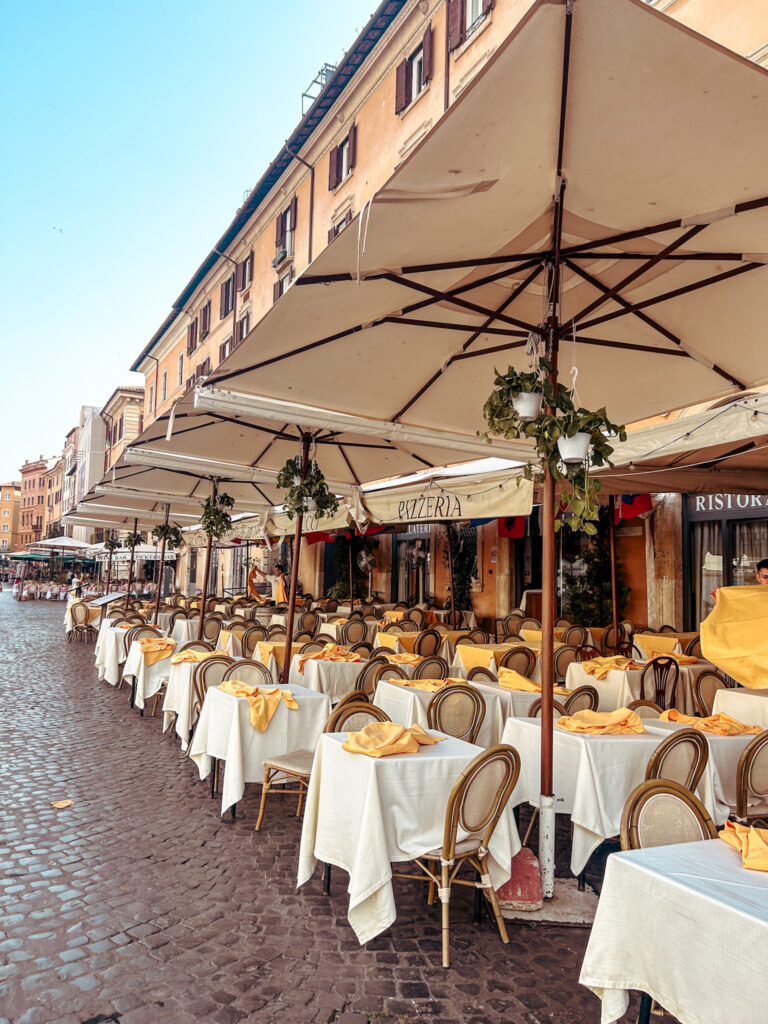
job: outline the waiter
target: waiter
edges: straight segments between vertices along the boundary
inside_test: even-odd
[[[255,565],[252,567],[255,572],[271,584],[271,598],[274,603],[287,603],[288,598],[285,583],[285,574],[283,566],[279,564],[275,566],[274,574],[269,574],[265,573]]]

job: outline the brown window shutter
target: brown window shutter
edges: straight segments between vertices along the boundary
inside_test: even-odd
[[[254,268],[254,254],[252,249],[248,257],[249,267],[249,273],[250,281],[253,282]]]
[[[279,287],[280,289],[280,283],[278,280],[273,286],[273,303],[277,302],[277,301],[280,296]]]
[[[351,207],[347,212],[345,216],[345,226],[351,224],[353,217],[353,213]]]
[[[350,127],[348,138],[348,167],[350,171],[354,167],[356,162],[356,137],[357,131],[355,122]]]
[[[464,40],[465,34],[465,4],[464,0],[448,0],[448,42],[449,50],[452,51],[459,47]]]
[[[219,348],[219,362],[223,361],[225,357],[225,345],[220,343]]]
[[[221,284],[220,289],[220,319],[223,319],[226,315],[226,289],[227,283],[226,281]]]
[[[422,77],[425,85],[431,80],[432,72],[432,29],[430,24],[427,28],[422,41],[423,64]]]
[[[396,67],[396,82],[395,113],[398,114],[407,107],[410,101],[409,93],[410,89],[409,62],[405,59]]]
[[[275,245],[278,250],[285,247],[285,220],[283,215],[281,212],[276,219],[276,230]]]
[[[338,147],[335,147],[330,150],[329,157],[329,190],[333,190],[339,183],[339,151]]]
[[[290,204],[290,230],[295,232],[297,227],[297,196],[294,195]]]
[[[238,262],[236,269],[236,285],[238,293],[244,289],[245,272],[245,261]]]
[[[482,14],[487,15],[493,8],[495,4],[495,0],[483,0],[482,9]]]

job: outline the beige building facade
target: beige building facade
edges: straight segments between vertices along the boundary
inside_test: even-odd
[[[100,415],[105,424],[106,434],[104,470],[110,469],[117,461],[127,445],[137,437],[143,429],[144,403],[144,388],[140,386],[121,386],[115,390],[102,408]]]
[[[21,481],[0,484],[0,553],[17,551],[19,544],[19,523],[21,499]]]

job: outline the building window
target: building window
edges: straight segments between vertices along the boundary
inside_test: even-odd
[[[398,65],[396,72],[395,114],[399,114],[408,107],[415,98],[425,89],[431,78],[432,66],[432,30],[430,25],[426,31],[418,48],[412,55]]]
[[[333,190],[345,180],[354,168],[356,160],[356,125],[354,124],[350,127],[349,134],[339,144],[330,151],[329,158],[329,190]]]
[[[151,416],[154,406],[154,385],[151,384],[149,387],[148,398],[148,412]]]
[[[297,224],[297,197],[293,196],[290,205],[276,217],[276,236],[275,240],[276,252],[275,257],[272,262],[272,266],[276,268],[286,259],[294,255],[294,243]]]
[[[197,381],[209,375],[211,371],[211,362],[210,357],[208,357],[195,368],[195,373],[194,380]]]
[[[344,215],[333,223],[328,233],[328,241],[329,243],[343,231],[351,222],[354,215],[351,207]]]
[[[234,305],[235,289],[235,275],[234,273],[220,285],[220,319],[222,319],[232,311]]]
[[[466,13],[465,15],[466,35],[469,36],[475,28],[488,12],[491,5],[487,5],[483,0],[465,0]]]
[[[238,291],[242,291],[251,285],[253,277],[253,263],[254,257],[252,251],[238,266],[237,274],[238,278],[237,284],[238,286]]]
[[[4,509],[2,513],[2,514],[4,517],[8,517],[10,515],[10,511],[8,509]]]
[[[167,397],[167,370],[164,370],[162,374],[161,381],[161,401],[165,401]],[[121,437],[122,435],[122,428],[123,418],[121,415]]]
[[[273,290],[273,301],[275,302],[286,292],[293,282],[294,278],[294,271],[292,265],[288,272],[281,276],[275,284]]]
[[[200,339],[203,340],[207,337],[210,331],[210,326],[211,304],[209,299],[201,310],[199,315],[200,327]]]
[[[11,500],[11,493],[9,492],[5,492],[4,496],[5,500]]]
[[[219,362],[221,362],[235,349],[233,337],[231,334],[219,347]]]
[[[187,343],[186,345],[187,353],[190,354],[195,351],[198,343],[198,319],[196,318],[188,325],[187,332]]]
[[[494,7],[495,0],[448,0],[448,46],[451,51],[456,49],[479,27]]]
[[[9,532],[9,529],[7,524],[3,524],[2,528],[2,532],[6,533]]]
[[[184,376],[183,378],[184,366],[184,356],[181,352],[178,357],[177,372],[177,387],[179,387],[183,384]]]
[[[247,312],[238,320],[237,331],[237,340],[236,344],[240,344],[244,339],[248,333],[249,329],[249,320],[250,322],[249,312]]]
[[[118,438],[120,441],[123,437],[124,429],[124,414],[121,414],[120,418],[118,422]]]

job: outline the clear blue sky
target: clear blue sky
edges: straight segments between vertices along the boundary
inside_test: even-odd
[[[117,385],[143,382],[127,369],[168,313],[172,303],[301,117],[301,95],[323,62],[337,63],[367,21],[378,0],[229,0],[225,3],[199,0],[0,0],[0,346],[2,371],[0,481],[16,479],[24,459],[57,454],[82,405],[102,406]]]

